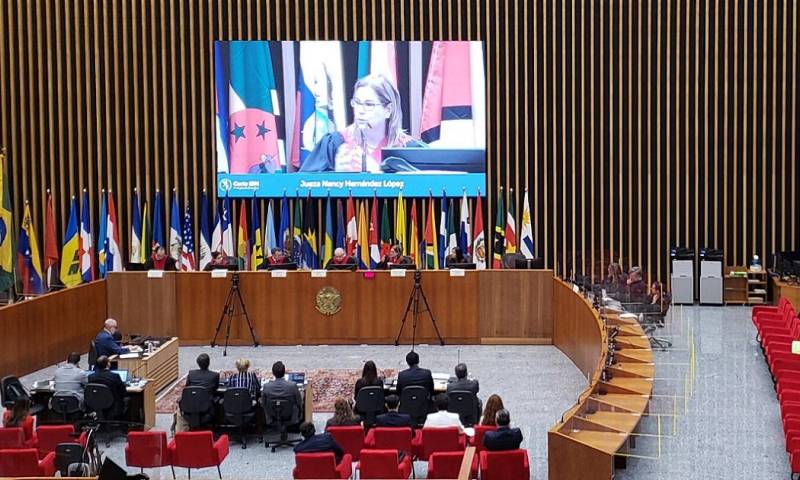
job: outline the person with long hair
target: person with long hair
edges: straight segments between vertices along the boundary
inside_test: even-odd
[[[334,404],[334,415],[326,421],[326,428],[333,426],[352,426],[361,424],[361,419],[354,414],[349,401],[344,398],[337,398]]]
[[[10,428],[17,427],[22,428],[24,433],[26,447],[30,447],[36,444],[36,437],[34,431],[34,417],[30,415],[31,407],[31,400],[27,397],[18,397],[12,408],[4,412],[3,421],[4,427]]]
[[[399,92],[389,79],[379,74],[372,74],[359,79],[354,86],[354,92],[350,104],[353,111],[354,122],[342,130],[324,135],[310,155],[305,159],[300,168],[301,172],[335,171],[340,172],[362,172],[381,173],[381,148],[418,147],[425,145],[403,131],[402,127],[403,117]]]
[[[492,426],[496,426],[496,415],[498,411],[505,408],[502,400],[500,396],[496,394],[492,394],[487,400],[484,409],[480,425]]]
[[[358,393],[362,388],[369,386],[383,386],[383,380],[378,375],[377,368],[375,362],[371,360],[367,360],[364,364],[362,371],[362,376],[355,382],[354,399],[357,399]]]

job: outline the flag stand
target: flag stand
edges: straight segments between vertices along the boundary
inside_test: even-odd
[[[414,273],[414,286],[410,295],[406,309],[401,321],[400,329],[393,345],[398,346],[409,312],[412,312],[412,340],[411,347],[413,352],[416,342],[416,331],[420,314],[427,312],[438,339],[441,346],[446,345],[440,333],[434,316],[431,310],[421,284],[421,272],[417,269]],[[420,297],[425,306],[424,310],[420,310]]]
[[[238,272],[233,272],[230,289],[221,315],[216,328],[214,336],[210,344],[212,348],[216,346],[216,341],[223,323],[227,319],[226,331],[224,345],[223,356],[227,356],[227,349],[229,341],[233,317],[238,316],[244,316],[247,322],[253,342],[253,347],[258,347],[259,343],[256,337],[253,325],[249,318],[239,288],[239,276]],[[239,313],[236,312],[238,306]]]

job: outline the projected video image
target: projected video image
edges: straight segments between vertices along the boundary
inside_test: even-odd
[[[365,42],[313,41],[293,42],[215,41],[216,141],[219,196],[238,197],[277,197],[286,193],[316,196],[396,196],[401,189],[406,197],[436,195],[461,196],[465,191],[472,196],[485,193],[485,72],[482,42]]]

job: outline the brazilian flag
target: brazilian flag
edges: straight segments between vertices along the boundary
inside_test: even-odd
[[[13,271],[14,257],[12,211],[8,178],[6,174],[5,161],[5,155],[0,153],[0,247],[0,291],[5,291],[9,289],[14,282]]]

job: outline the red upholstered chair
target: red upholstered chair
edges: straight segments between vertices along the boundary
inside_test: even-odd
[[[486,432],[490,431],[494,431],[498,428],[494,425],[476,425],[474,426],[475,434],[471,442],[474,447],[475,445],[475,453],[471,468],[471,478],[476,479],[478,476],[478,471],[480,452],[484,451],[485,447],[483,443],[483,439]]]
[[[58,444],[65,443],[74,443],[79,442],[78,438],[74,436],[74,427],[71,425],[47,425],[36,428],[36,433],[38,440],[38,447],[40,458],[43,458],[47,453],[55,451]],[[80,437],[84,438],[83,433]]]
[[[24,430],[20,427],[5,427],[0,429],[0,449],[19,449],[26,448]]]
[[[229,453],[229,441],[227,435],[223,435],[215,442],[213,438],[213,433],[209,431],[199,431],[197,432],[178,432],[168,446],[169,454],[172,460],[172,465],[189,469],[188,475],[191,479],[191,468],[204,468],[216,466],[221,480],[220,465]]]
[[[360,453],[364,446],[365,441],[363,428],[360,426],[331,426],[325,430],[332,435],[336,441],[342,448],[344,452],[351,455],[353,461],[358,461],[360,458]]]
[[[152,431],[133,432],[129,432],[128,437],[128,442],[125,449],[126,466],[139,467],[143,473],[144,468],[156,468],[168,466],[172,466],[172,458],[168,445],[166,432],[151,430]]]
[[[751,314],[754,325],[756,324],[756,318],[761,316],[768,315],[780,315],[791,305],[787,298],[781,297],[779,301],[777,306],[759,305],[752,308]]]
[[[402,461],[398,462],[398,450],[390,449],[374,450],[366,449],[361,451],[361,459],[358,465],[360,479],[407,479],[411,473],[412,469],[412,460],[410,455],[405,455]]]
[[[405,452],[411,456],[413,450],[412,444],[416,439],[421,438],[421,433],[419,430],[413,433],[411,427],[374,427],[368,433],[365,440],[364,447],[371,449],[394,449]]]
[[[458,478],[460,471],[460,467],[464,456],[464,452],[435,452],[429,456],[428,463],[428,469],[427,478],[432,479],[451,479]]]
[[[480,453],[480,464],[481,480],[498,480],[521,479],[528,479],[530,475],[529,463],[528,458],[527,451],[523,449],[503,451],[484,451]]]
[[[34,416],[29,416],[25,418],[24,424],[19,427],[23,429],[24,434],[25,448],[36,448],[38,441],[36,434],[34,431]],[[3,415],[2,425],[6,425],[6,423],[11,414],[10,410],[6,410]]]
[[[427,461],[429,456],[435,452],[443,452],[464,451],[466,444],[465,436],[459,432],[458,427],[433,427],[429,428],[423,428],[419,438],[415,438],[412,444],[412,448],[417,459]]]
[[[46,455],[44,459],[40,461],[38,457],[38,451],[34,448],[29,449],[9,450],[0,450],[0,477],[49,477],[54,476],[55,472],[54,459],[55,461],[55,453],[51,452]]]
[[[295,461],[296,465],[293,471],[293,479],[349,479],[352,475],[352,456],[346,453],[342,458],[341,462],[337,465],[335,461],[335,456],[333,452],[320,452],[318,453],[300,453],[295,455]]]

